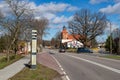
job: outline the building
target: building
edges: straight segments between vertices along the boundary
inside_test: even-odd
[[[65,46],[69,48],[71,47],[72,48],[76,48],[84,46],[83,45],[81,42],[77,41],[80,37],[80,35],[75,35],[69,34],[66,28],[67,27],[63,27],[63,29],[61,33],[61,43]]]

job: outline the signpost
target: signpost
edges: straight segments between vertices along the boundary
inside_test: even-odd
[[[31,69],[35,69],[36,67],[36,59],[37,47],[37,30],[32,30],[32,47],[31,51],[32,49],[31,58]]]

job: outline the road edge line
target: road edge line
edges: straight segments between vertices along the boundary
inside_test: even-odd
[[[120,74],[120,70],[118,69],[113,68],[99,63],[92,61],[82,58],[74,56],[68,55],[66,55],[80,60],[87,62],[98,66],[109,70]]]
[[[55,57],[51,55],[53,58],[57,63],[63,74],[62,78],[61,76],[62,80],[70,80],[70,79],[63,68],[59,62]]]

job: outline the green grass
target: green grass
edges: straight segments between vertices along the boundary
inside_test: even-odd
[[[7,62],[7,57],[5,56],[1,56],[0,59],[0,69],[1,69],[9,65],[22,58],[24,56],[18,55],[12,55],[14,54],[10,55],[10,60],[11,61]]]
[[[52,80],[56,78],[60,78],[60,74],[57,74],[59,73],[55,71],[46,67],[39,64],[38,64],[36,69],[34,70],[30,70],[30,69],[26,67],[20,72],[8,80]],[[62,79],[58,79],[56,80],[60,80]]]
[[[120,56],[118,55],[106,55],[108,56],[104,56],[102,57],[113,59],[120,60]]]

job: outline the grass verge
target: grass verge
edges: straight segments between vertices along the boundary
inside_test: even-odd
[[[36,69],[35,70],[31,70],[27,67],[26,67],[20,72],[8,80],[62,80],[60,78],[60,74],[57,72],[42,65],[38,64]],[[54,78],[59,78],[57,79]]]
[[[5,56],[1,57],[0,60],[0,69],[1,69],[9,65],[22,58],[24,57],[20,55],[16,55],[12,54],[11,56],[10,54],[10,60],[11,61],[7,62],[7,57]]]
[[[113,59],[120,60],[120,56],[118,55],[105,55],[107,56],[103,56],[101,57]]]

